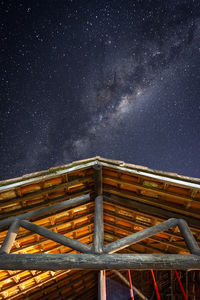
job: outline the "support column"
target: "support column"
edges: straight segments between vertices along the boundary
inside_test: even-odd
[[[103,198],[102,196],[98,196],[95,200],[95,205],[94,224],[94,252],[97,254],[99,254],[103,252],[104,238],[104,233],[103,214]]]

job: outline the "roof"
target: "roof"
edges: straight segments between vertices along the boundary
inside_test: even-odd
[[[102,165],[104,224],[104,244],[108,243],[130,234],[157,224],[171,217],[186,219],[196,240],[200,243],[200,179],[182,176],[176,174],[153,170],[144,167],[99,157],[92,158],[53,168],[48,170],[27,175],[17,178],[0,182],[0,221],[18,215],[83,195],[90,194],[91,200],[84,204],[40,217],[32,218],[31,222],[90,245],[93,243],[94,220],[94,199],[95,195],[94,184],[94,173],[93,166],[98,163]],[[78,271],[74,270],[60,271],[6,271],[0,271],[0,299],[21,299],[28,295],[28,299],[50,298],[69,299],[81,298],[86,299],[95,299],[97,290],[97,272],[88,270]],[[165,232],[156,235],[120,251],[122,252],[131,253],[172,253],[187,254],[188,250],[176,226]],[[18,234],[10,253],[72,253],[76,252],[69,248],[20,227]],[[9,228],[5,226],[0,229],[0,242],[2,243]]]

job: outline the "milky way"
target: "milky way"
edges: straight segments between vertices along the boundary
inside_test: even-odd
[[[1,83],[2,106],[1,111],[1,178],[12,177],[66,163],[76,160],[98,155],[186,175],[199,176],[200,116],[200,1],[182,1],[107,1],[89,1],[85,4],[73,1],[47,1],[43,4],[39,1],[21,2],[17,4],[7,1],[2,3],[2,52],[3,71]]]

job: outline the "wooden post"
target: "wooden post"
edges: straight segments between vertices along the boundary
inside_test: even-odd
[[[42,227],[33,223],[29,222],[30,221],[21,220],[20,223],[21,226],[26,229],[32,231],[49,239],[66,246],[84,253],[90,253],[92,248],[88,245],[81,242],[80,241],[69,238],[58,233],[56,233],[44,227]]]
[[[102,196],[98,196],[95,200],[95,206],[94,225],[94,252],[98,254],[102,253],[103,252],[104,238],[104,233],[103,214],[103,198]]]
[[[2,246],[0,250],[0,254],[3,253],[10,253],[10,251],[16,238],[20,225],[19,224],[19,220],[16,219],[11,225],[3,242]]]
[[[129,269],[142,270],[149,270],[152,268],[155,270],[166,270],[175,269],[184,270],[188,269],[195,270],[200,270],[200,256],[194,255],[164,254],[104,254],[63,254],[48,254],[42,253],[40,254],[1,254],[0,261],[0,270],[66,270],[71,269],[110,270],[125,270]]]

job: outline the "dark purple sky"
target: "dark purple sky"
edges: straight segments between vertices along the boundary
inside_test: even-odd
[[[9,1],[0,1],[1,48],[0,109],[0,179],[10,178],[77,160],[98,155],[123,161],[190,176],[200,177],[200,1],[179,0],[153,1],[72,1],[55,0]]]

